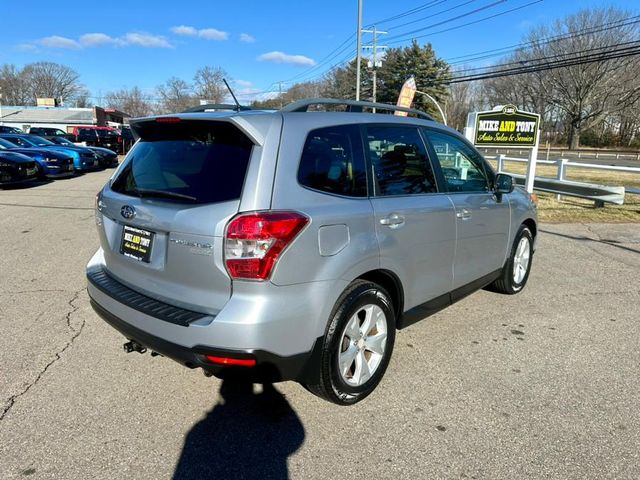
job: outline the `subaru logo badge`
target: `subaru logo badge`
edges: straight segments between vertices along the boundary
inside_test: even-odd
[[[126,219],[131,219],[136,216],[136,211],[133,206],[128,205],[124,205],[121,209],[121,215]]]

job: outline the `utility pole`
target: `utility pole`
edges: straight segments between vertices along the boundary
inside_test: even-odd
[[[376,103],[377,95],[377,68],[382,65],[377,59],[377,49],[386,49],[388,46],[381,46],[377,44],[377,36],[389,33],[385,31],[378,31],[375,25],[372,30],[362,30],[362,32],[367,33],[373,33],[373,44],[364,46],[363,48],[372,49],[372,61],[369,62],[369,67],[372,68],[373,86],[372,101]]]
[[[357,31],[357,58],[356,65],[357,69],[356,76],[356,101],[360,101],[360,92],[361,76],[360,72],[361,64],[361,56],[362,46],[361,42],[362,24],[362,0],[358,0],[358,8]]]

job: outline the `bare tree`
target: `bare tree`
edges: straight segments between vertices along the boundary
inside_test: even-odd
[[[640,96],[640,84],[637,78],[637,57],[607,58],[607,54],[639,41],[640,37],[638,26],[624,21],[631,17],[630,12],[614,8],[584,10],[557,21],[552,26],[543,26],[533,29],[526,38],[529,45],[501,62],[529,65],[544,65],[550,62],[558,62],[589,58],[597,61],[486,81],[483,87],[488,99],[496,103],[511,103],[540,112],[547,121],[563,119],[565,124],[569,148],[579,148],[581,133],[602,123],[609,117],[623,111],[636,102]],[[613,28],[602,29],[602,25],[609,25]]]
[[[211,103],[223,103],[228,93],[227,89],[223,82],[224,79],[230,80],[228,75],[222,68],[206,66],[198,70],[194,77],[194,90],[197,97],[201,100],[205,100]]]
[[[288,90],[272,98],[261,100],[257,100],[252,103],[253,108],[267,108],[276,109],[298,100],[309,98],[313,98],[321,96],[321,82],[310,81],[294,84]]]
[[[110,108],[114,108],[118,110],[126,113],[134,117],[141,117],[149,115],[154,112],[154,107],[153,103],[149,97],[145,96],[138,86],[130,88],[124,88],[106,93],[105,99],[105,105]]]
[[[5,64],[0,67],[0,91],[2,94],[1,102],[6,105],[35,105],[35,98],[32,99],[27,83],[22,72],[13,65],[9,64]]]
[[[35,101],[36,98],[55,98],[65,102],[73,101],[83,88],[79,81],[79,74],[74,70],[67,66],[51,62],[37,62],[25,66],[21,73],[29,89],[31,98]]]
[[[185,81],[176,77],[172,77],[163,84],[157,87],[157,92],[161,102],[159,106],[159,111],[167,113],[171,113],[183,111],[198,104],[198,100],[193,94],[191,86]]]
[[[469,112],[480,109],[482,101],[477,82],[465,82],[463,83],[455,83],[450,85],[447,100],[446,98],[445,108],[448,125],[457,130],[462,131],[466,125],[467,116]]]

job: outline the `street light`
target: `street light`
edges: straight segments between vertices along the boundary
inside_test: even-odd
[[[438,109],[441,115],[444,125],[447,125],[447,120],[443,110],[437,101],[429,94],[428,93],[417,90],[416,89],[416,93],[420,93],[420,94],[424,95],[434,103]]]

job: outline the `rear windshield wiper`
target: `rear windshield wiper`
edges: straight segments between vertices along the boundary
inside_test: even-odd
[[[130,192],[142,198],[143,197],[169,198],[181,200],[185,200],[193,202],[197,202],[197,198],[189,195],[169,191],[161,190],[150,189],[140,188],[135,188]]]

